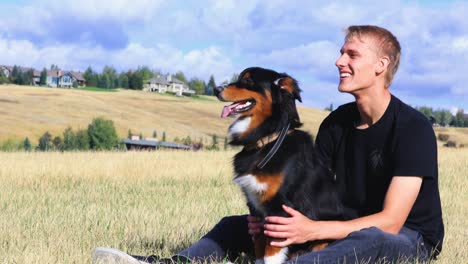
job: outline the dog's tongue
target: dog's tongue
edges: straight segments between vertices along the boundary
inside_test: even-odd
[[[239,103],[235,103],[224,107],[222,111],[221,116],[222,118],[227,117],[234,113],[235,108],[239,105],[241,104]]]

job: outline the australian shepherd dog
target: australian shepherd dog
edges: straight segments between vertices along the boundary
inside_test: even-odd
[[[215,94],[220,101],[233,102],[222,110],[221,117],[237,117],[229,128],[228,133],[230,144],[243,147],[241,151],[235,155],[233,163],[235,175],[234,180],[241,188],[248,201],[250,213],[263,218],[267,216],[290,216],[281,209],[283,204],[296,209],[312,220],[342,220],[342,207],[339,201],[332,173],[322,165],[316,154],[312,136],[308,133],[298,129],[301,125],[296,105],[295,100],[301,101],[300,90],[296,80],[286,74],[267,69],[252,67],[244,70],[239,76],[237,81],[215,89]],[[254,241],[256,263],[281,263],[294,256],[313,250],[317,250],[324,247],[328,241],[311,241],[307,243],[283,248],[274,247],[269,244],[273,238],[262,236]]]

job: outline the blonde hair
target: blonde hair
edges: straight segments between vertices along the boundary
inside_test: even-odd
[[[354,37],[360,38],[364,36],[366,37],[370,37],[376,40],[378,44],[379,54],[383,55],[388,56],[390,60],[385,78],[387,88],[389,87],[398,69],[399,65],[401,50],[400,44],[395,36],[391,32],[386,29],[377,26],[369,25],[354,25],[347,27],[346,32],[345,41],[347,41]]]

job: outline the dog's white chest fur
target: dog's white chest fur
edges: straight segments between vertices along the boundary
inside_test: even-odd
[[[248,130],[251,121],[251,117],[247,117],[245,118],[236,120],[235,122],[231,124],[230,128],[229,126],[228,136],[231,137],[236,134],[240,134]]]
[[[261,204],[260,197],[261,194],[267,190],[269,184],[265,183],[259,182],[255,176],[250,174],[248,175],[244,175],[235,177],[234,182],[236,182],[242,189],[247,196],[247,198],[252,205],[258,210],[261,212],[264,212],[264,208]]]

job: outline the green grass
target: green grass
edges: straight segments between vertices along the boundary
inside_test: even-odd
[[[91,91],[102,92],[116,92],[119,90],[117,89],[109,89],[96,87],[88,86],[90,87],[86,86],[85,87],[81,87],[77,89],[80,90]]]
[[[230,163],[235,151],[203,152],[181,152],[160,151],[152,152],[4,153],[0,152],[0,254],[2,263],[90,263],[90,253],[96,247],[112,247],[135,254],[169,256],[196,241],[224,216],[235,214],[247,213],[244,197],[232,181],[232,168]],[[436,264],[468,263],[467,238],[468,193],[464,190],[467,185],[468,149],[440,149],[440,187],[446,233],[443,252]]]

